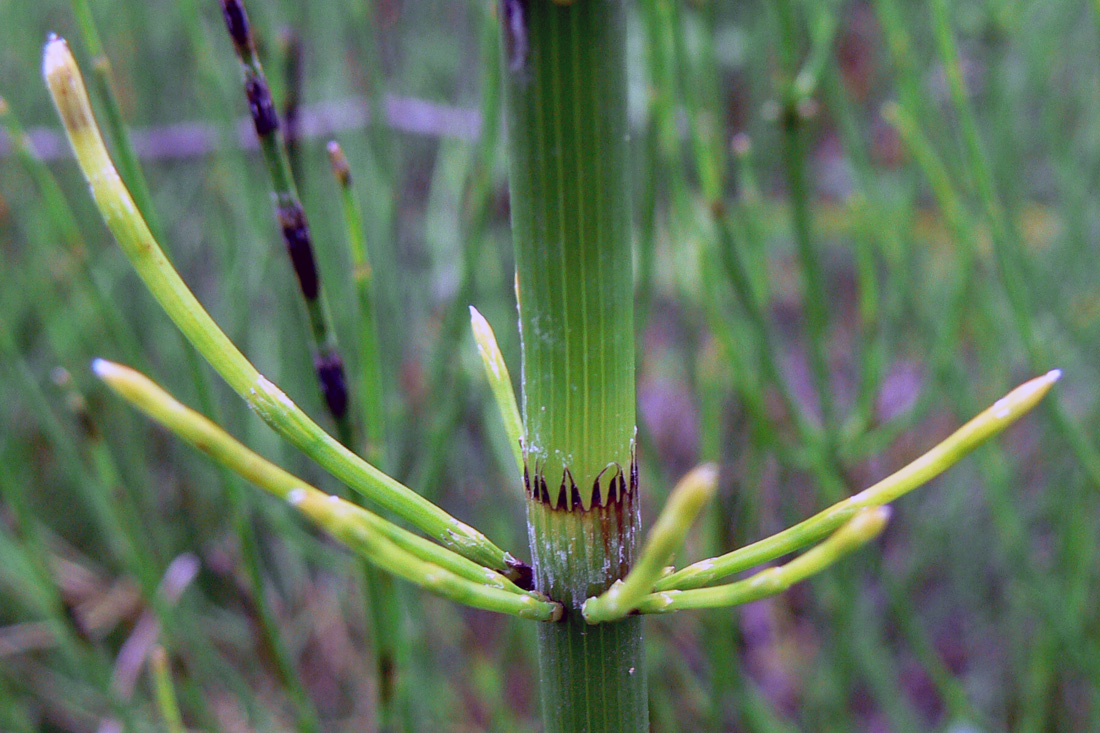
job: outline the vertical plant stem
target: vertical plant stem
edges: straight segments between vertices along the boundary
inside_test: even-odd
[[[834,410],[827,355],[827,338],[828,318],[826,305],[824,275],[818,251],[811,231],[809,191],[806,179],[806,147],[801,106],[803,99],[797,88],[797,55],[796,22],[794,2],[788,0],[780,3],[777,8],[783,60],[788,79],[783,89],[780,117],[783,141],[783,159],[790,192],[795,240],[803,271],[807,328],[811,342],[810,365],[819,400],[826,442],[833,440]]]
[[[280,32],[280,47],[283,57],[283,68],[286,86],[283,102],[283,113],[287,156],[293,180],[300,184],[304,180],[300,144],[300,124],[299,115],[301,103],[303,80],[303,53],[301,39],[295,29],[289,28]]]
[[[385,466],[385,454],[384,397],[381,376],[380,354],[375,313],[374,275],[368,254],[362,210],[346,156],[337,141],[331,141],[327,148],[333,173],[340,189],[342,209],[351,257],[352,273],[358,308],[358,354],[360,397],[364,414],[364,432],[366,437],[365,456],[374,465]]]
[[[627,155],[625,47],[625,5],[618,0],[584,0],[563,6],[546,0],[506,0],[502,7],[503,53],[508,120],[511,208],[523,361],[524,451],[529,533],[537,588],[566,607],[562,622],[540,625],[538,636],[544,729],[548,731],[647,731],[648,719],[641,626],[637,616],[589,627],[578,612],[586,598],[600,593],[626,574],[633,561],[640,513],[634,447],[635,430],[633,284]]]
[[[184,728],[173,685],[167,653],[163,646],[157,645],[151,652],[152,679],[157,706],[166,729],[171,733],[184,733]]]
[[[376,465],[386,466],[386,438],[384,420],[384,404],[372,269],[368,257],[361,207],[346,158],[338,143],[332,140],[327,147],[333,172],[341,191],[342,205],[351,256],[352,272],[359,309],[359,366],[361,397],[364,407],[367,458]],[[397,651],[405,636],[400,627],[402,605],[390,576],[367,565],[364,569],[364,592],[370,618],[378,679],[379,724],[382,731],[399,730],[401,722],[400,713],[409,711],[400,693],[397,658],[407,658],[407,650]]]
[[[91,57],[93,70],[93,83],[96,95],[103,105],[107,121],[107,128],[115,148],[115,153],[121,177],[132,194],[136,204],[155,236],[161,238],[162,230],[152,202],[151,195],[130,136],[126,128],[125,122],[115,89],[116,85],[113,76],[110,61],[104,50],[88,0],[71,0],[71,9],[76,19],[81,37]]]
[[[258,56],[250,25],[242,3],[238,0],[222,0],[222,8],[228,31],[239,59],[247,102],[273,189],[278,222],[300,289],[307,313],[314,351],[314,364],[319,384],[329,412],[333,417],[340,442],[354,449],[354,435],[343,363],[340,355],[330,312],[323,292],[307,218],[299,198],[271,93]]]

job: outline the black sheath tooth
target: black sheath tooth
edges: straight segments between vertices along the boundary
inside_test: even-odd
[[[512,572],[513,582],[523,590],[534,590],[533,569],[528,564],[516,559],[510,559],[507,563]]]
[[[606,503],[608,505],[612,505],[618,502],[619,498],[618,493],[616,477],[613,476],[609,482],[608,495]]]

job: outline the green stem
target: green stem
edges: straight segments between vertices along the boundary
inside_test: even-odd
[[[890,514],[889,507],[879,506],[860,510],[825,541],[785,565],[765,569],[744,580],[729,584],[706,588],[687,590],[669,590],[648,595],[637,605],[640,613],[667,613],[681,610],[735,606],[779,594],[795,584],[815,575],[876,537],[885,526]]]
[[[339,144],[335,141],[330,141],[327,148],[333,173],[340,188],[342,209],[351,258],[352,273],[358,305],[359,363],[359,383],[365,423],[366,446],[365,457],[375,465],[384,465],[385,447],[384,400],[377,329],[373,271],[369,260],[362,211],[347,159]]]
[[[1014,325],[1024,347],[1028,361],[1033,369],[1043,368],[1050,359],[1038,333],[1027,284],[1021,272],[1017,255],[1021,248],[1019,231],[1005,212],[995,187],[972,107],[969,103],[959,55],[949,23],[948,6],[943,0],[932,2],[933,27],[952,99],[959,120],[966,159],[984,215],[990,226],[993,253],[1000,279],[1011,308]],[[1067,444],[1094,489],[1100,489],[1100,452],[1093,438],[1072,419],[1057,399],[1048,403],[1049,414],[1056,430]]]
[[[327,407],[334,420],[341,443],[353,448],[354,432],[350,411],[345,373],[330,312],[322,288],[311,235],[305,212],[298,195],[284,137],[281,130],[268,84],[257,54],[248,19],[241,0],[223,0],[222,5],[226,25],[239,59],[247,102],[273,189],[277,218],[306,309],[313,346],[315,371]]]
[[[1060,371],[1053,370],[1047,374],[1024,383],[965,424],[929,451],[903,468],[861,492],[842,501],[808,519],[767,538],[743,547],[725,555],[695,563],[661,579],[656,585],[657,590],[698,588],[720,578],[775,559],[817,541],[836,530],[862,509],[885,505],[940,474],[984,442],[1004,429],[1030,410],[1044,397],[1061,375]]]
[[[140,211],[152,230],[159,236],[162,232],[145,177],[142,172],[135,148],[129,135],[115,89],[115,83],[110,62],[103,47],[88,0],[71,0],[70,4],[82,39],[91,57],[93,82],[96,95],[101,102],[107,119],[107,127],[113,143],[123,179],[132,193]]]
[[[338,480],[406,520],[470,559],[521,581],[529,578],[527,566],[491,543],[481,532],[459,521],[364,460],[324,432],[285,393],[259,373],[215,323],[171,265],[141,217],[107,153],[91,111],[83,81],[65,41],[55,37],[45,47],[43,71],[67,135],[102,216],[142,280],[180,330],[211,365],[269,426],[327,469]]]
[[[828,363],[827,342],[828,317],[825,290],[825,280],[819,249],[813,238],[810,217],[810,193],[806,179],[806,144],[800,103],[807,98],[800,95],[797,83],[795,12],[793,2],[787,0],[778,6],[784,60],[790,78],[784,92],[780,122],[783,135],[783,159],[791,197],[793,228],[804,280],[807,327],[811,343],[809,355],[812,374],[819,401],[826,440],[833,440],[834,409]]]
[[[564,6],[546,0],[505,0],[502,18],[512,221],[523,360],[524,455],[529,529],[537,589],[566,606],[565,620],[538,630],[543,719],[545,731],[637,731],[649,729],[640,621],[634,617],[589,627],[579,613],[582,603],[625,576],[633,562],[639,521],[634,442],[635,431],[633,285],[628,176],[625,53],[625,4],[617,0],[583,0]]]
[[[532,592],[525,592],[503,576],[409,532],[352,503],[325,493],[263,459],[232,438],[209,420],[181,404],[145,376],[126,367],[98,358],[93,364],[94,372],[123,398],[219,463],[287,502],[313,523],[323,528],[354,551],[381,568],[456,601],[476,607],[543,621],[560,618],[561,608]]]
[[[359,352],[358,356],[360,391],[366,425],[366,458],[376,465],[385,465],[386,443],[384,400],[377,329],[373,273],[368,257],[362,211],[346,157],[338,143],[332,140],[328,145],[331,167],[341,191],[341,199],[351,258],[352,272],[358,305]],[[364,590],[371,625],[379,691],[378,720],[383,732],[400,729],[400,680],[397,649],[405,638],[400,623],[402,609],[391,578],[370,565],[364,567]]]
[[[158,645],[152,650],[151,659],[152,678],[157,706],[166,729],[170,733],[184,733],[185,729],[183,725],[179,707],[173,686],[167,653],[163,646]]]

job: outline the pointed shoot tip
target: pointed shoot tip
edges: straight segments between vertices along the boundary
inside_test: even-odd
[[[119,369],[119,365],[103,358],[94,358],[91,364],[91,368],[94,374],[100,379],[105,380],[118,373]]]
[[[51,35],[44,48],[42,72],[51,96],[65,128],[70,135],[94,127],[94,123],[89,100],[78,66],[64,38]]]
[[[699,466],[692,472],[695,476],[692,478],[709,491],[713,491],[717,484],[719,473],[719,468],[717,464],[713,462],[709,462]]]
[[[851,531],[864,540],[868,540],[879,534],[890,520],[893,512],[889,504],[866,509],[858,513],[850,521],[848,526]]]
[[[474,306],[470,304],[469,308],[471,320],[471,326],[475,339],[480,347],[485,348],[491,345],[495,345],[495,335],[490,325],[483,315]]]
[[[43,49],[43,74],[48,79],[71,60],[72,56],[65,39],[52,32],[48,34],[47,41]]]

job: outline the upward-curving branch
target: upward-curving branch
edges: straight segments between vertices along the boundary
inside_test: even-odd
[[[258,371],[219,328],[175,270],[148,229],[110,159],[92,113],[84,82],[65,40],[53,36],[44,49],[43,73],[80,167],[91,188],[98,209],[139,276],[175,324],[222,377],[269,426],[325,468],[340,481],[473,561],[498,571],[524,587],[530,582],[530,567],[491,543],[482,533],[455,518],[367,462],[325,432],[281,390]]]

